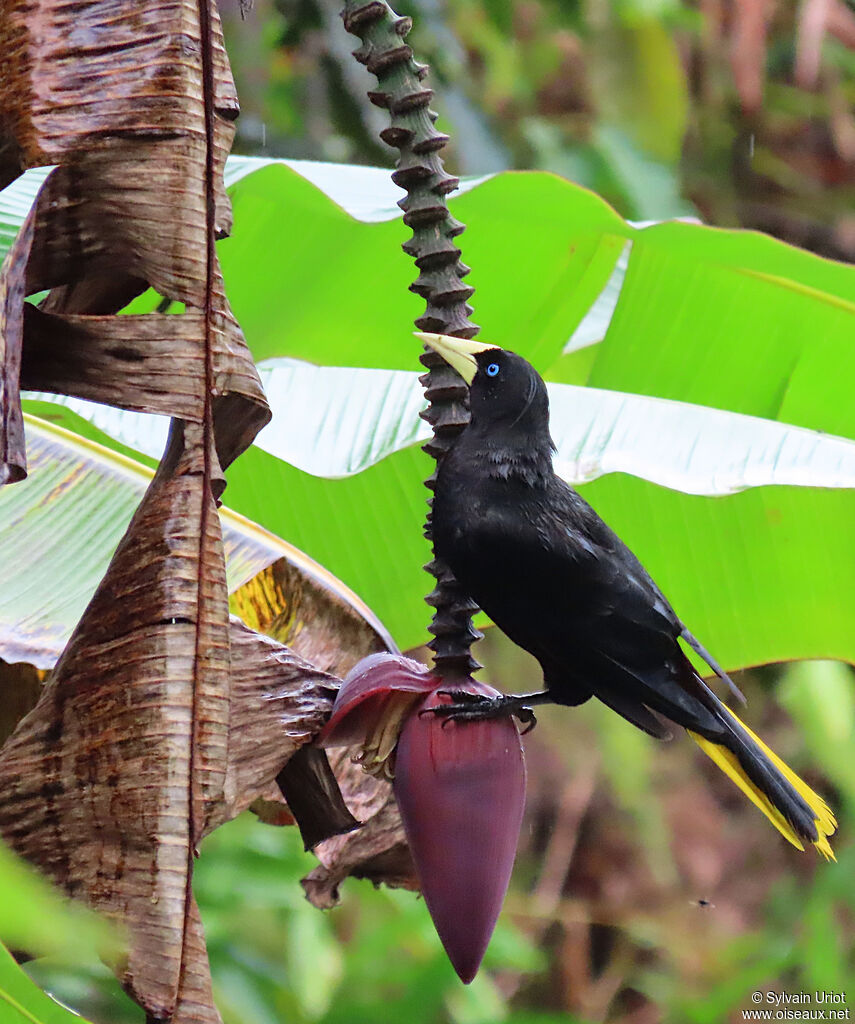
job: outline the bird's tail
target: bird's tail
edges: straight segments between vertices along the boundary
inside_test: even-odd
[[[701,748],[768,818],[777,829],[796,847],[804,851],[804,842],[811,842],[826,859],[835,859],[828,837],[835,832],[837,825],[834,815],[824,800],[801,779],[728,708],[716,700],[715,714],[724,729],[726,745],[711,740],[690,729],[689,734]]]

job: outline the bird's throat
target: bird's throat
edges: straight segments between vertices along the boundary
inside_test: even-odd
[[[518,480],[532,487],[546,486],[554,474],[552,462],[553,445],[548,436],[545,440],[494,429],[488,432],[480,430],[471,423],[457,443],[464,449],[468,460],[473,460],[482,467],[482,471],[493,478],[504,480]]]

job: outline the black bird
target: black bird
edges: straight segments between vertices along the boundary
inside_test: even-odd
[[[576,706],[594,696],[651,736],[669,738],[668,722],[681,726],[797,848],[810,841],[828,858],[834,857],[827,837],[835,832],[836,820],[827,805],[716,697],[691,664],[679,642],[682,638],[741,699],[729,677],[691,634],[635,555],[575,491],[554,474],[546,386],[532,366],[520,356],[495,346],[440,335],[420,334],[469,383],[471,420],[442,461],[437,476],[431,528],[437,555],[449,565],[461,585],[509,638],[535,656],[542,667],[546,692],[491,700],[461,694],[438,712],[460,719],[511,713],[531,722],[530,704],[548,702]]]

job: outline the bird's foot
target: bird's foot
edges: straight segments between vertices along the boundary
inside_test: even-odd
[[[489,697],[460,690],[440,690],[439,693],[453,698],[451,703],[438,705],[421,711],[419,715],[432,714],[443,719],[443,728],[452,721],[478,721],[494,718],[516,716],[525,727],[522,731],[522,736],[531,731],[538,722],[532,708],[525,703],[527,698],[503,695]]]

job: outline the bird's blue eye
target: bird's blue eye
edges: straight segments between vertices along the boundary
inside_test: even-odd
[[[494,377],[498,375],[500,369],[499,364],[495,363],[490,363],[486,368],[486,374],[490,377]]]

